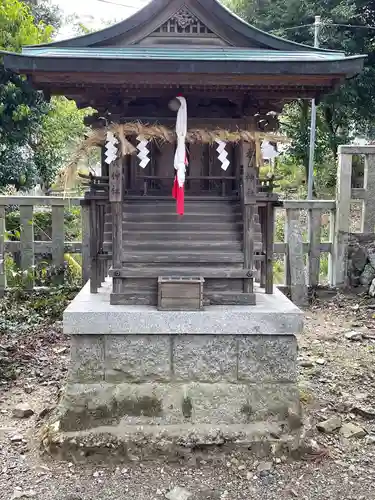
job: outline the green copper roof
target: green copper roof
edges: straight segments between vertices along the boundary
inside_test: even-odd
[[[99,59],[146,60],[203,61],[262,61],[266,62],[313,61],[338,61],[346,59],[345,54],[339,52],[287,51],[253,49],[221,48],[192,48],[188,47],[178,48],[169,47],[165,48],[151,48],[135,46],[122,48],[76,48],[54,47],[29,47],[23,49],[22,55],[40,58],[49,57]],[[353,56],[355,58],[362,56]]]

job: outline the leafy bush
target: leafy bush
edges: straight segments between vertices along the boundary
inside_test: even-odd
[[[81,241],[82,237],[82,233],[81,214],[80,207],[71,207],[66,209],[64,214],[65,226],[65,237],[66,241]],[[34,236],[37,241],[41,240],[44,241],[51,240],[52,236],[52,212],[49,210],[34,210]],[[10,240],[19,241],[20,229],[20,215],[19,210],[12,208],[14,209],[7,211],[6,218],[6,229]]]
[[[57,287],[41,290],[35,290],[30,294],[18,288],[7,292],[4,298],[0,300],[0,335],[7,332],[15,332],[32,330],[36,326],[47,325],[62,320],[62,316],[65,309],[76,294],[78,290],[76,288],[62,287]]]

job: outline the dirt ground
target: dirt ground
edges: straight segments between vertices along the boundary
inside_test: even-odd
[[[287,457],[261,460],[250,456],[239,458],[234,454],[221,457],[216,463],[192,462],[187,466],[137,463],[120,467],[78,466],[72,463],[57,463],[50,459],[40,457],[33,440],[38,428],[56,404],[67,370],[69,355],[68,339],[61,334],[61,324],[27,333],[0,336],[0,363],[10,363],[13,381],[1,379],[0,408],[0,499],[32,498],[38,500],[157,500],[167,498],[171,500],[283,500],[296,498],[303,500],[375,500],[375,302],[359,296],[333,296],[318,300],[307,310],[305,332],[299,337],[300,390],[304,408],[304,420],[310,448],[319,452],[306,454],[298,461]],[[360,428],[359,437],[343,437],[342,428],[327,434],[316,430],[316,424],[336,415],[341,417],[343,424],[352,423]],[[35,414],[28,418],[14,418],[13,410],[20,403],[28,403]],[[349,339],[349,332],[355,332],[354,339]],[[175,487],[184,488],[178,492]]]

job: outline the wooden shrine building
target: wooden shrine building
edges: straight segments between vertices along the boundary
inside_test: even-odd
[[[90,189],[84,201],[90,206],[91,228],[91,292],[96,293],[108,273],[113,279],[111,304],[146,304],[169,308],[200,308],[205,304],[255,304],[254,269],[260,269],[260,285],[272,294],[273,209],[278,200],[272,189],[272,178],[262,182],[258,175],[261,143],[277,130],[277,116],[285,102],[298,98],[318,99],[361,71],[364,58],[302,45],[270,35],[247,24],[215,0],[153,0],[150,4],[125,21],[98,32],[64,41],[24,48],[21,54],[6,53],[3,58],[6,68],[26,76],[35,88],[48,95],[63,95],[76,101],[79,107],[94,107],[98,114],[89,122],[103,146],[102,174],[90,179]],[[175,175],[174,163],[177,96],[183,96],[187,104],[185,211],[183,216],[177,214],[171,193]],[[105,161],[105,142],[111,141],[108,131],[114,134],[115,156],[109,166]]]

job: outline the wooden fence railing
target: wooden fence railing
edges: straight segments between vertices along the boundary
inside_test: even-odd
[[[65,241],[65,210],[70,207],[80,205],[80,198],[34,197],[12,197],[0,196],[0,294],[7,286],[6,254],[19,254],[20,267],[24,274],[24,285],[26,289],[32,289],[34,285],[32,270],[35,264],[35,257],[39,255],[50,255],[52,264],[58,268],[64,265],[65,253],[77,253],[82,254],[82,275],[83,283],[88,280],[89,272],[88,212],[83,207],[81,211],[83,241]],[[37,207],[41,207],[45,210],[50,209],[52,222],[50,241],[36,241],[34,237],[34,212]],[[9,205],[19,207],[20,217],[20,230],[19,241],[9,241],[9,233],[6,224],[6,209]]]
[[[285,229],[281,231],[284,241],[275,239],[274,252],[278,262],[283,261],[281,281],[291,289],[293,301],[302,305],[306,299],[306,285],[315,286],[320,283],[322,277],[321,268],[322,254],[328,254],[328,268],[324,278],[327,284],[337,286],[344,284],[346,280],[348,234],[350,230],[350,204],[352,200],[359,200],[362,205],[361,216],[361,233],[375,233],[375,146],[340,146],[338,153],[337,187],[336,200],[285,200],[281,209],[277,209],[275,225],[278,234],[281,224]],[[7,254],[18,254],[20,267],[25,273],[25,286],[30,289],[34,287],[33,273],[27,273],[34,265],[37,254],[49,254],[53,265],[58,267],[64,265],[65,253],[82,253],[82,280],[84,284],[90,275],[89,218],[88,207],[81,207],[83,241],[66,241],[64,218],[66,209],[72,206],[80,206],[81,198],[41,197],[10,197],[0,196],[0,294],[7,288],[5,263]],[[52,227],[50,241],[36,241],[34,235],[34,211],[38,207],[43,210],[51,210]],[[8,241],[6,223],[6,207],[10,205],[18,206],[20,213],[20,230],[19,241]],[[363,187],[353,187],[352,160],[354,155],[364,156],[364,168]]]
[[[81,198],[35,197],[8,197],[0,196],[0,292],[5,289],[7,285],[6,280],[5,255],[19,252],[21,269],[27,272],[34,266],[37,255],[51,255],[51,263],[55,266],[63,266],[65,258],[65,253],[82,253],[82,280],[84,284],[88,279],[90,266],[89,227],[88,212],[86,207],[81,207],[81,214],[83,241],[66,241],[66,233],[64,225],[64,214],[69,207],[80,206]],[[274,253],[285,262],[284,271],[284,279],[280,279],[288,286],[293,285],[296,297],[296,301],[303,302],[303,297],[298,299],[298,294],[302,294],[305,282],[315,287],[319,282],[321,253],[328,253],[331,261],[333,256],[333,234],[335,207],[335,201],[284,201],[284,207],[279,210],[277,216],[278,222],[275,226],[285,225],[284,241],[276,241],[274,245]],[[34,234],[34,213],[36,209],[41,210],[51,210],[52,228],[50,241],[36,241]],[[5,220],[5,208],[9,205],[19,206],[20,216],[20,234],[19,241],[8,241]],[[321,238],[322,215],[328,216],[331,223],[330,238],[323,242]],[[34,285],[32,273],[28,273],[25,279],[25,288],[32,289]],[[289,265],[292,258],[293,266]]]

